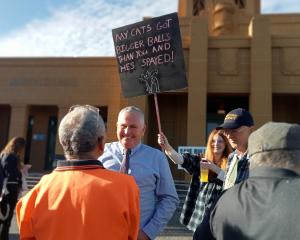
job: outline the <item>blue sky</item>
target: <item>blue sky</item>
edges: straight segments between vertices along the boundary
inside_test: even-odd
[[[139,21],[145,16],[158,16],[177,11],[178,0],[77,0],[0,0],[0,56],[110,56],[114,55],[113,45],[111,37],[111,29]],[[300,12],[300,5],[299,0],[261,0],[262,13],[279,13]]]
[[[46,19],[51,13],[51,9],[56,9],[65,4],[71,3],[76,1],[68,0],[63,1],[59,0],[30,0],[26,1],[22,0],[0,0],[1,5],[0,10],[0,34],[4,34],[17,28],[21,28],[25,25],[31,21],[35,19]]]

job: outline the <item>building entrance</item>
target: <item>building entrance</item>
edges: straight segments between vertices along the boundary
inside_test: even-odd
[[[0,151],[4,148],[9,139],[8,140],[9,131],[9,127],[11,111],[11,107],[8,105],[0,105],[0,123],[1,121],[0,128]]]
[[[225,96],[213,95],[209,95],[207,98],[207,113],[206,134],[206,139],[207,139],[211,131],[219,125],[223,123],[225,115],[230,111],[237,108],[243,108],[247,110],[249,110],[249,100],[248,96]]]
[[[300,124],[300,111],[299,113],[300,105],[300,95],[298,94],[275,94],[277,95],[273,95],[273,111],[272,109],[273,117],[273,121],[279,122],[283,122],[296,123]]]
[[[55,106],[30,106],[29,109],[29,113],[27,129],[27,145],[25,153],[25,158],[24,160],[26,164],[32,164],[32,171],[45,171],[53,169],[52,164],[55,157],[55,150],[57,130],[57,122],[58,108]]]

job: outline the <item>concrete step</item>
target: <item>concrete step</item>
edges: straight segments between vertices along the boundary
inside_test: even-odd
[[[29,190],[35,186],[40,180],[42,176],[46,174],[47,173],[34,172],[29,172],[27,177],[26,175],[26,179],[28,190]]]
[[[161,236],[192,236],[193,234],[193,232],[189,230],[184,227],[173,227],[167,226],[164,230],[160,235]]]

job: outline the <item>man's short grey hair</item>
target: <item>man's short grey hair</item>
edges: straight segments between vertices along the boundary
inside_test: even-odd
[[[137,107],[133,106],[128,106],[122,109],[121,110],[119,113],[118,117],[119,119],[120,115],[126,112],[131,112],[138,113],[140,116],[143,123],[145,123],[145,117],[143,111]]]
[[[300,168],[300,151],[298,150],[273,150],[275,151],[263,152],[254,154],[251,156],[250,167],[251,169],[256,167],[265,166],[279,168],[284,168],[292,170]]]
[[[99,114],[98,109],[92,106],[88,105],[81,106],[72,107],[62,120],[59,127],[59,140],[64,150],[65,155],[74,156],[79,156],[83,153],[87,153],[93,150],[97,146],[99,139],[105,136],[105,125],[102,118]]]

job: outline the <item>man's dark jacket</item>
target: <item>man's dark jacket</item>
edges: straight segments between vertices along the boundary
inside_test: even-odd
[[[267,167],[259,167],[250,171],[250,175],[249,179],[231,188],[224,193],[217,203],[211,214],[210,223],[211,230],[215,238],[219,240],[226,239],[251,239],[255,240],[272,239],[280,239],[291,240],[300,239],[300,229],[299,225],[300,219],[300,176],[294,172],[286,169],[273,168]]]

